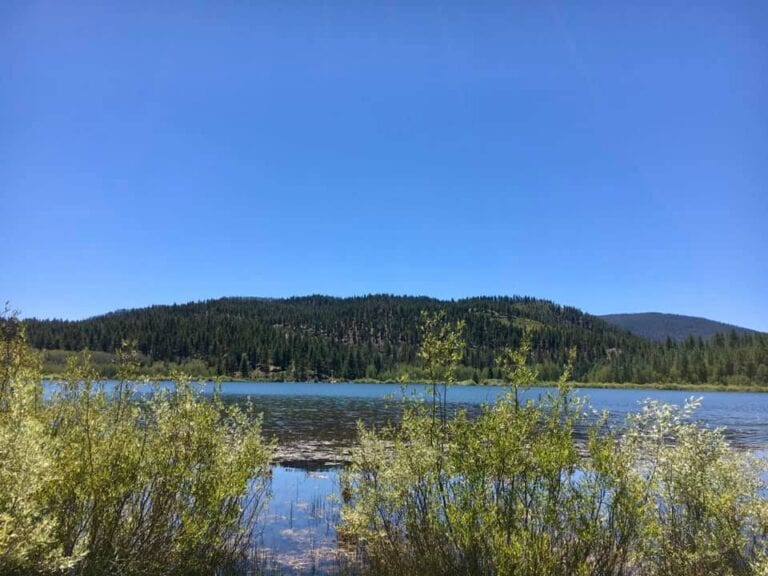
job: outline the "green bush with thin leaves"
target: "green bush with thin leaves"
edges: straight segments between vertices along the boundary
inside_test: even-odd
[[[204,398],[197,386],[179,375],[172,385],[155,385],[150,394],[138,394],[131,354],[123,354],[118,383],[99,382],[85,355],[69,362],[67,378],[52,385],[50,396],[44,398],[37,358],[27,349],[21,324],[7,313],[0,324],[2,339],[0,386],[0,574],[127,574],[222,574],[241,570],[252,547],[252,534],[267,491],[271,446],[262,441],[259,420],[246,410],[224,405],[219,394]]]
[[[359,443],[351,468],[344,477],[343,531],[358,538],[367,569],[374,574],[640,575],[710,575],[765,574],[768,521],[763,462],[729,448],[720,430],[708,430],[691,421],[695,401],[680,408],[649,402],[620,428],[610,428],[606,415],[596,415],[569,389],[567,368],[555,392],[521,403],[517,388],[532,383],[535,376],[526,366],[526,340],[520,350],[504,353],[498,361],[512,385],[507,396],[483,408],[478,417],[436,415],[432,407],[445,402],[411,402],[400,425],[377,431],[360,428]],[[456,333],[455,327],[438,328],[435,322],[424,322],[426,353],[431,362],[455,363],[455,346],[444,346],[444,354],[434,345],[435,334]]]

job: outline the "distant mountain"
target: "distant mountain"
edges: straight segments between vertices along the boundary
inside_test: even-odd
[[[598,316],[609,323],[629,331],[637,335],[656,341],[664,341],[669,337],[676,341],[682,341],[691,336],[709,340],[716,334],[727,334],[733,332],[741,335],[746,334],[754,334],[758,332],[746,328],[698,317],[663,313],[650,312],[646,313],[615,314]]]

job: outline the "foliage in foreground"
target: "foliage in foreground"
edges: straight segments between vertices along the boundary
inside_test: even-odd
[[[205,400],[192,384],[180,377],[173,386],[155,387],[152,394],[137,399],[128,356],[122,364],[120,385],[99,384],[86,359],[70,363],[68,376],[50,397],[44,397],[37,358],[28,351],[20,323],[7,315],[0,322],[0,574],[224,574],[243,562],[267,486],[270,447],[261,440],[259,422],[240,409],[223,405],[220,396]]]
[[[408,407],[401,425],[381,431],[360,429],[360,445],[344,482],[345,504],[342,530],[359,538],[372,574],[668,575],[767,574],[768,506],[761,477],[762,463],[730,448],[719,431],[705,429],[690,421],[695,401],[680,409],[649,402],[619,430],[608,429],[605,416],[591,415],[585,404],[571,395],[564,376],[557,393],[520,405],[515,390],[536,375],[525,367],[525,356],[511,351],[500,358],[514,387],[504,399],[484,408],[477,419],[435,417],[430,405],[415,403]]]

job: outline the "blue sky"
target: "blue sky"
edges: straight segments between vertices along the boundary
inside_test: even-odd
[[[115,309],[235,295],[284,296],[320,293],[342,296],[381,292],[454,298],[489,293],[539,296],[595,313],[660,311],[699,315],[768,331],[768,2],[548,2],[262,2],[0,3],[0,243],[0,295],[26,316],[79,318]]]

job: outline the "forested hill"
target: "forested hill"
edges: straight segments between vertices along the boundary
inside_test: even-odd
[[[676,341],[682,341],[691,336],[708,340],[718,334],[726,334],[733,331],[739,334],[754,334],[756,331],[741,327],[711,320],[705,318],[663,313],[650,312],[642,313],[600,315],[600,318],[619,327],[649,339],[657,341],[665,341],[668,337]]]
[[[569,347],[576,346],[579,355],[573,376],[582,381],[625,382],[768,382],[768,340],[762,335],[729,336],[706,344],[700,340],[661,344],[651,342],[576,309],[529,297],[483,297],[449,301],[420,297],[378,295],[349,298],[314,296],[283,299],[229,298],[177,305],[119,311],[81,321],[27,320],[29,342],[38,349],[115,351],[123,340],[135,340],[149,371],[165,374],[176,364],[195,374],[287,379],[320,379],[324,380],[422,378],[418,357],[420,312],[444,310],[449,320],[465,320],[467,348],[459,378],[479,381],[501,377],[493,362],[501,348],[518,345],[525,326],[533,333],[533,358],[544,381],[556,378],[565,363]]]

